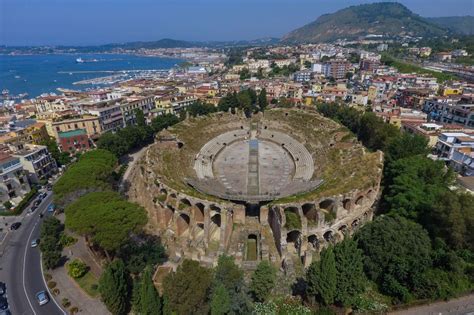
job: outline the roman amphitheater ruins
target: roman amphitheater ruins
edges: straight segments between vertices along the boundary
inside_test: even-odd
[[[372,219],[372,208],[379,191],[383,159],[382,152],[368,152],[346,128],[311,111],[298,109],[272,109],[248,119],[241,114],[221,113],[188,119],[158,134],[154,144],[150,146],[132,170],[128,192],[129,198],[143,205],[149,213],[149,231],[160,236],[172,260],[179,262],[182,258],[191,258],[210,266],[215,265],[220,254],[225,253],[234,256],[237,263],[247,269],[253,269],[260,260],[267,260],[287,268],[298,264],[306,266],[317,258],[321,249],[350,235],[365,222]]]

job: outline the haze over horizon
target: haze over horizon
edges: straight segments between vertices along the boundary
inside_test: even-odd
[[[250,40],[267,37],[280,37],[292,30],[314,20],[322,14],[331,13],[349,6],[380,1],[343,0],[328,1],[320,0],[224,0],[203,0],[199,1],[185,0],[167,0],[163,1],[143,0],[130,1],[124,0],[70,0],[66,2],[58,0],[0,0],[0,45],[91,45],[137,41],[151,41],[166,38],[194,41]],[[426,17],[474,15],[474,2],[470,0],[452,0],[448,2],[441,0],[404,0],[399,2],[406,6],[415,13]]]

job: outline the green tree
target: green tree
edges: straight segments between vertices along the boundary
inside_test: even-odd
[[[119,157],[123,156],[128,150],[129,149],[127,143],[123,141],[119,135],[115,133],[109,132],[107,132],[102,135],[101,136],[97,142],[97,144],[98,148],[110,151],[111,152],[116,156]]]
[[[410,157],[416,155],[424,155],[428,154],[428,146],[427,148],[428,140],[421,136],[417,135],[413,135],[405,132],[400,134],[400,136],[394,137],[387,147],[385,151],[385,158],[389,163],[404,158]]]
[[[141,109],[137,109],[135,110],[135,114],[136,122],[137,126],[141,127],[145,127],[147,124],[146,125],[146,120],[143,111]]]
[[[362,251],[357,246],[356,242],[351,239],[346,238],[340,243],[335,245],[334,252],[337,274],[337,280],[335,300],[336,301],[344,306],[349,306],[354,305],[357,296],[365,290],[366,279],[363,268],[363,258]]]
[[[221,315],[230,314],[231,310],[231,299],[229,295],[228,291],[223,284],[218,284],[216,288],[213,290],[213,294],[212,294],[210,306],[211,308],[211,315]]]
[[[333,304],[336,296],[337,284],[337,272],[334,252],[332,247],[330,247],[321,251],[321,257],[320,261],[311,263],[311,264],[306,273],[307,285],[307,293],[308,295],[316,298],[316,300],[326,305]]]
[[[250,79],[251,75],[251,74],[248,68],[244,68],[240,71],[239,76],[240,74],[240,80],[243,80]]]
[[[425,211],[430,211],[442,192],[446,191],[451,184],[453,179],[452,172],[445,170],[444,164],[440,161],[435,161],[418,155],[397,160],[389,165],[385,172],[385,180],[387,183],[387,192],[384,198],[390,211],[402,216],[419,221],[424,215]]]
[[[268,102],[267,97],[266,90],[264,87],[260,92],[258,96],[258,105],[261,111],[263,112],[266,108],[268,106]]]
[[[427,232],[419,225],[404,218],[397,216],[381,216],[371,223],[366,225],[355,235],[359,248],[364,252],[364,270],[369,278],[377,283],[382,293],[392,296],[396,301],[407,302],[413,295],[409,292],[414,292],[420,285],[419,281],[424,272],[431,267],[431,243]]]
[[[129,299],[128,298],[129,294],[128,277],[123,260],[116,260],[108,264],[99,280],[99,289],[102,300],[110,312],[115,315],[121,315],[127,313]]]
[[[222,285],[226,288],[232,302],[231,307],[232,312],[236,314],[245,314],[250,312],[250,306],[251,302],[247,293],[247,289],[245,284],[243,271],[236,265],[233,257],[225,255],[221,255],[218,260],[218,264],[215,270],[212,289],[214,290],[217,286]]]
[[[147,221],[145,210],[141,207],[125,200],[117,193],[108,191],[106,192],[95,192],[84,196],[68,206],[65,211],[66,217],[66,226],[79,234],[84,236],[95,245],[103,249],[108,256],[114,253],[128,242],[131,233],[139,233]]]
[[[186,259],[177,269],[177,271],[166,276],[163,283],[163,294],[166,307],[163,308],[178,315],[199,314],[206,314],[209,310],[208,302],[212,279],[212,274],[211,270],[200,266],[198,262]]]
[[[268,298],[275,286],[276,282],[276,271],[275,267],[271,265],[269,261],[261,261],[258,265],[256,269],[251,278],[250,289],[254,296],[256,301],[263,302]]]
[[[193,103],[189,106],[188,105],[187,110],[191,116],[195,117],[198,116],[207,115],[216,111],[217,109],[213,104],[202,102],[198,100]]]
[[[147,266],[144,271],[141,277],[139,293],[140,294],[139,303],[139,315],[157,315],[161,314],[161,300],[152,280],[152,276],[153,276],[151,267]]]
[[[171,126],[177,124],[180,120],[176,115],[170,114],[165,114],[157,117],[153,119],[151,123],[152,129],[156,132],[158,132]]]

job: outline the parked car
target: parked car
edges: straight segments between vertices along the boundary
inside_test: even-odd
[[[47,191],[51,191],[52,189],[52,185],[48,184],[46,187]]]
[[[55,208],[55,206],[56,205],[52,204],[48,206],[48,210],[46,211],[50,212],[54,212]]]
[[[2,296],[0,298],[0,310],[4,310],[8,309],[8,303],[6,298]]]
[[[41,291],[36,294],[36,296],[37,300],[40,306],[47,304],[49,302],[49,298],[48,294],[44,291]]]
[[[0,296],[3,296],[6,292],[6,286],[4,282],[0,282]]]
[[[30,212],[32,212],[36,211],[38,207],[35,205],[34,205],[30,208]]]
[[[11,231],[12,230],[16,230],[21,226],[21,222],[16,222],[14,223],[10,226]]]
[[[36,239],[32,240],[31,245],[32,248],[34,248],[38,246],[40,241],[39,237],[38,239]]]
[[[47,193],[45,192],[44,192],[39,195],[41,199],[43,199],[47,197]]]
[[[39,206],[41,204],[42,200],[41,199],[37,199],[34,203],[33,205],[35,206]]]
[[[0,310],[0,315],[11,315],[11,313],[9,309],[5,309],[7,310]]]

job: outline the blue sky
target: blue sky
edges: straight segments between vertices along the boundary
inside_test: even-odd
[[[55,45],[62,44],[69,45],[76,44],[80,45],[118,42],[155,40],[163,38],[170,38],[186,40],[230,40],[253,39],[272,36],[279,37],[292,30],[316,19],[319,15],[332,12],[351,5],[374,2],[359,0],[0,0],[0,44],[15,45]],[[416,13],[425,16],[441,16],[474,15],[474,0],[401,0],[400,2]]]

